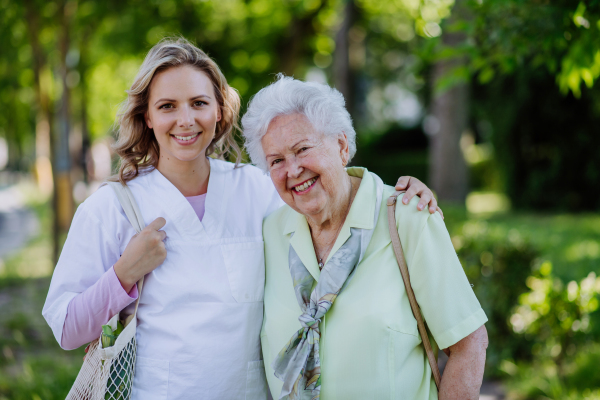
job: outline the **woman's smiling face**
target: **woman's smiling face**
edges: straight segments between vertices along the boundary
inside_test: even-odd
[[[316,131],[312,125],[304,115],[298,114],[278,116],[271,122],[265,135],[261,141],[262,147],[265,154],[270,176],[280,196],[288,205],[301,214],[308,216],[314,216],[328,211],[328,207],[336,204],[335,198],[339,196],[338,190],[339,184],[347,175],[344,169],[349,156],[348,145],[345,135],[341,133],[335,137],[328,136]]]
[[[216,123],[221,119],[220,107],[216,99],[212,82],[206,74],[191,66],[182,66],[168,69],[155,75],[150,86],[150,92],[146,122],[149,128],[152,129],[159,145],[161,158],[160,163],[165,163],[165,159],[175,161],[193,161],[206,154],[206,150],[215,136]]]

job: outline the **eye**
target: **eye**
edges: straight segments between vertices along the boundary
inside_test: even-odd
[[[275,159],[271,162],[271,166],[273,166],[281,162],[283,160],[281,159]]]
[[[174,108],[174,105],[171,103],[166,103],[162,105],[158,108],[161,109],[170,109]]]
[[[193,103],[194,107],[200,107],[206,105],[207,105],[207,103],[203,101],[198,100]]]
[[[303,147],[301,148],[300,148],[298,152],[300,153],[305,151],[309,149],[309,147]]]

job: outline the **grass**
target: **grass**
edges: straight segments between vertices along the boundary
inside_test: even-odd
[[[600,214],[560,214],[556,215],[515,212],[479,216],[468,214],[464,208],[458,208],[450,206],[444,206],[445,221],[452,237],[458,238],[469,230],[478,230],[499,240],[513,238],[530,243],[540,252],[541,258],[552,262],[554,274],[565,282],[582,279],[592,271],[600,272]]]
[[[0,349],[2,353],[0,360],[0,399],[5,400],[37,399],[52,400],[65,398],[81,365],[83,353],[82,349],[71,352],[65,352],[58,345],[50,329],[43,318],[41,312],[49,285],[50,278],[29,278],[25,279],[3,278],[0,281],[0,307],[3,311],[0,315]]]

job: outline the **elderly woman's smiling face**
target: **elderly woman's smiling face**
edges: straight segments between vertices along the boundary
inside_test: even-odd
[[[278,117],[271,121],[267,131],[261,142],[272,181],[282,199],[295,210],[303,215],[316,217],[320,214],[329,212],[328,208],[337,206],[337,198],[344,195],[338,189],[342,181],[349,178],[344,169],[350,156],[346,137],[343,133],[333,136],[317,132],[307,118],[301,114],[293,114]]]

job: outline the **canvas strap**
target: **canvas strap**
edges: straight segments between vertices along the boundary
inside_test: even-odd
[[[387,201],[388,211],[388,222],[390,235],[394,251],[406,290],[412,311],[417,322],[418,328],[428,359],[438,391],[441,383],[441,375],[437,363],[436,357],[434,354],[420,309],[410,282],[410,277],[397,229],[395,213],[395,209],[397,197],[405,191],[396,191],[393,195],[389,197]]]
[[[118,182],[106,182],[114,191],[130,223],[138,234],[145,228],[145,223],[143,219],[142,214],[129,187]],[[138,297],[136,301],[134,313],[126,319],[127,325],[133,317],[138,313],[137,312],[143,288],[144,278],[143,276],[137,283],[138,293]]]

